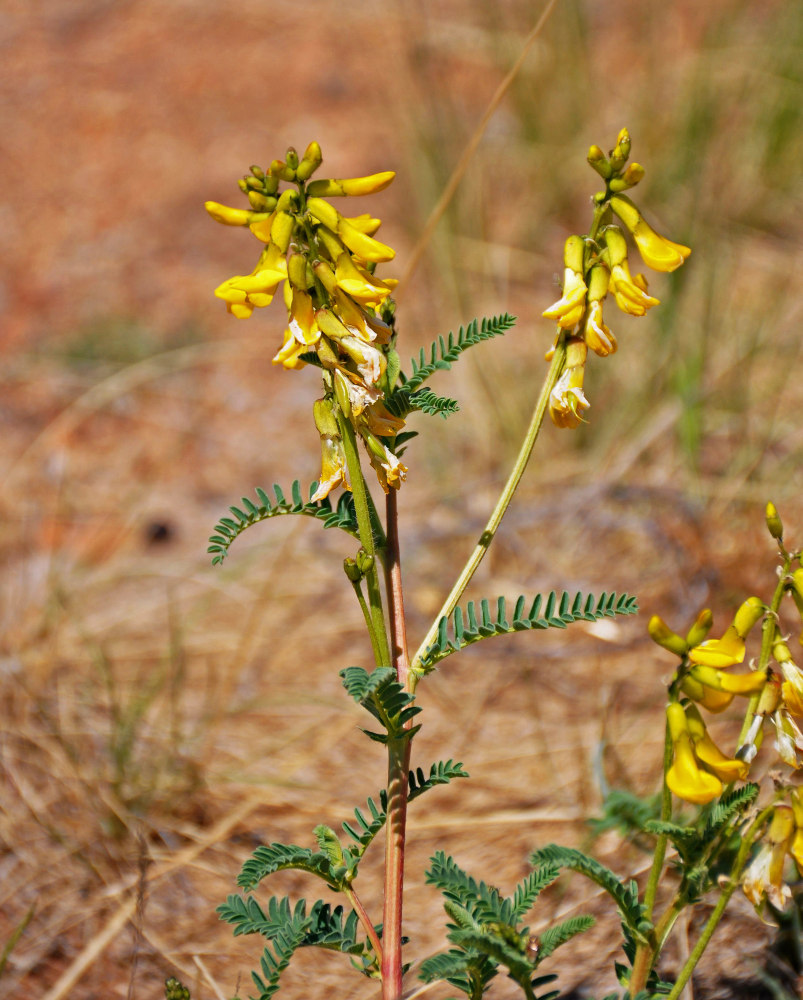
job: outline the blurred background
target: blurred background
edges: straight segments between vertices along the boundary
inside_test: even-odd
[[[214,914],[255,843],[278,838],[308,845],[316,822],[337,825],[383,785],[383,761],[366,754],[357,709],[343,698],[336,670],[371,657],[339,563],[354,547],[303,518],[252,527],[214,571],[204,550],[216,519],[254,487],[317,478],[320,448],[310,414],[319,376],[271,366],[285,325],[279,305],[237,322],[211,293],[224,278],[254,268],[254,240],[214,224],[202,208],[206,198],[239,206],[238,176],[316,138],[324,150],[323,177],[397,170],[392,188],[358,205],[385,220],[379,237],[398,250],[382,275],[400,275],[494,92],[519,55],[545,4],[514,0],[448,2],[137,0],[7,0],[0,11],[1,233],[0,243],[2,647],[1,651],[0,949],[13,943],[0,975],[4,997],[158,997],[163,978],[178,974],[198,1000],[248,994],[260,942],[232,938]],[[558,1],[487,129],[418,266],[398,292],[401,359],[477,316],[513,312],[519,323],[506,337],[476,347],[433,385],[462,403],[448,422],[416,415],[399,509],[412,641],[420,640],[491,510],[531,413],[554,328],[539,314],[557,298],[565,236],[586,230],[597,179],[584,160],[591,142],[609,149],[624,124],[647,175],[633,196],[659,231],[694,248],[686,267],[651,282],[662,304],[638,321],[608,310],[620,351],[588,365],[589,424],[574,433],[546,427],[519,495],[467,597],[561,589],[636,593],[643,614],[602,628],[501,638],[452,659],[420,691],[429,722],[415,744],[416,764],[454,756],[475,779],[435,793],[412,816],[407,929],[419,958],[443,947],[441,903],[420,874],[436,848],[508,891],[525,872],[528,851],[551,841],[584,844],[605,781],[643,794],[654,790],[662,736],[662,686],[673,666],[644,640],[647,617],[657,611],[680,630],[708,605],[719,627],[748,592],[767,597],[775,583],[773,547],[762,522],[765,501],[777,503],[793,546],[803,539],[802,308],[803,6],[782,0]],[[733,997],[763,964],[767,935],[743,903],[701,971],[695,997]],[[569,996],[599,996],[612,987],[617,928],[603,920],[575,949],[560,982]],[[282,996],[376,995],[373,983],[352,981],[342,956],[298,955]],[[596,896],[573,880],[543,899],[531,926],[577,909],[603,913]],[[644,873],[644,855],[607,833],[593,849],[622,875]],[[270,888],[297,896],[318,889],[283,873]],[[379,897],[366,871],[364,901],[375,910]]]

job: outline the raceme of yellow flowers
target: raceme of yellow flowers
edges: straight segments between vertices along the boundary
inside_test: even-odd
[[[714,801],[733,783],[745,780],[761,746],[765,728],[775,733],[774,748],[780,761],[797,772],[803,765],[803,670],[795,663],[786,637],[781,632],[777,613],[755,596],[745,600],[720,638],[707,638],[713,620],[710,610],[701,611],[685,638],[673,631],[657,616],[653,616],[648,626],[651,639],[682,659],[669,686],[670,698],[666,711],[668,735],[672,745],[672,763],[666,774],[666,785],[680,799],[700,805]],[[766,898],[781,908],[790,891],[782,879],[785,856],[792,857],[803,875],[803,801],[792,783],[783,781],[779,771],[776,775],[776,799],[764,845],[743,876],[743,890],[756,906]],[[747,699],[746,717],[740,744],[732,758],[718,749],[708,732],[700,709],[719,714],[737,698]],[[788,553],[783,549],[781,521],[773,504],[767,504],[767,526],[778,542],[787,568],[780,577],[781,594],[791,597],[803,622],[803,565],[791,566],[803,558],[801,552]],[[745,660],[747,636],[762,619],[765,654],[758,667],[741,673],[732,670]]]
[[[588,161],[606,183],[605,189],[593,196],[596,207],[591,232],[586,236],[573,235],[567,239],[564,250],[564,280],[562,297],[542,313],[558,323],[558,337],[566,335],[566,357],[564,367],[550,396],[549,410],[552,421],[559,427],[574,428],[583,420],[582,414],[590,405],[583,389],[584,371],[588,348],[603,358],[617,351],[617,339],[603,320],[603,304],[610,292],[618,308],[628,314],[639,318],[660,301],[649,295],[646,280],[641,273],[631,274],[628,262],[627,242],[622,228],[612,222],[615,215],[631,235],[646,265],[657,271],[669,272],[679,267],[691,253],[690,249],[667,239],[655,232],[644,219],[637,207],[623,192],[637,184],[644,177],[644,169],[637,162],[625,167],[630,151],[630,138],[625,127],[619,133],[615,148],[606,156],[598,146],[590,147]]]
[[[321,438],[322,470],[314,500],[324,499],[338,484],[350,489],[346,458],[336,411],[345,416],[363,442],[384,491],[399,487],[408,471],[383,439],[393,439],[404,424],[385,409],[381,399],[390,391],[388,358],[394,354],[393,302],[390,296],[396,281],[375,277],[376,264],[392,260],[396,251],[373,237],[381,221],[366,214],[349,217],[341,214],[326,198],[368,195],[385,189],[396,175],[390,171],[359,178],[310,180],[323,161],[320,146],[312,141],[301,158],[291,147],[283,160],[274,160],[266,172],[256,165],[238,182],[250,208],[232,208],[210,201],[204,205],[213,219],[224,225],[246,227],[263,247],[251,274],[233,276],[215,290],[233,316],[245,320],[257,309],[268,306],[281,287],[288,320],[282,345],[272,361],[292,370],[312,361],[323,369],[325,396],[314,404],[314,419]],[[280,191],[282,181],[291,185]]]

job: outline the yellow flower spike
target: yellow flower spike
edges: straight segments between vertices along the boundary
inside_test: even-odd
[[[332,490],[340,485],[350,491],[346,458],[331,399],[323,398],[312,404],[315,423],[320,435],[322,454],[322,467],[318,487],[311,497],[311,502],[316,502],[327,497]]]
[[[710,609],[702,609],[699,613],[694,623],[687,634],[686,638],[686,642],[690,648],[697,646],[706,638],[713,624],[713,616]]]
[[[584,367],[587,354],[586,342],[579,338],[572,338],[568,341],[566,353],[566,366],[550,394],[549,401],[549,410],[551,419],[556,426],[562,428],[576,428],[582,420],[582,412],[591,407],[583,392]]]
[[[700,713],[695,706],[689,705],[685,711],[689,731],[695,754],[699,761],[722,781],[728,783],[738,780],[745,780],[749,771],[749,765],[744,761],[725,756],[714,743],[708,732]]]
[[[791,897],[791,891],[783,879],[783,871],[786,854],[790,851],[795,834],[795,819],[793,809],[782,804],[775,807],[765,843],[754,860],[745,872],[743,878],[743,890],[755,907],[760,906],[765,896],[777,908],[782,909]]]
[[[659,304],[659,300],[648,295],[645,288],[631,275],[627,260],[627,245],[623,234],[618,227],[608,226],[604,233],[611,270],[609,288],[621,310],[630,315],[643,316],[649,308]]]
[[[631,233],[645,264],[657,271],[670,272],[682,265],[691,253],[690,248],[673,242],[658,234],[647,224],[636,205],[626,195],[618,194],[610,199],[611,208],[619,217]]]
[[[704,685],[691,676],[687,674],[680,683],[681,691],[708,711],[716,714],[725,710],[732,702],[735,696],[734,694],[717,690]]]
[[[361,232],[349,223],[334,207],[319,197],[309,197],[307,204],[308,210],[312,216],[337,234],[349,250],[362,260],[376,262],[385,262],[391,260],[395,257],[395,251],[388,246]]]
[[[700,769],[697,765],[694,754],[686,714],[680,703],[674,702],[667,705],[667,720],[673,747],[673,762],[666,775],[666,784],[677,797],[693,803],[704,804],[716,798],[722,793],[723,785],[716,776]]]
[[[232,208],[213,201],[206,201],[204,205],[206,210],[214,220],[222,224],[232,226],[246,226],[258,220],[258,214],[251,210]]]
[[[650,619],[647,626],[649,636],[655,643],[678,656],[684,656],[687,650],[687,644],[680,636],[670,629],[660,616],[654,614]]]
[[[689,650],[689,659],[692,663],[720,669],[729,667],[743,662],[745,654],[745,641],[732,623],[720,639],[707,639],[698,645]]]
[[[315,198],[337,196],[360,196],[376,193],[387,187],[395,178],[395,171],[386,171],[363,177],[343,179],[322,179],[311,182],[307,189],[309,196]]]
[[[562,297],[541,314],[546,318],[556,320],[561,328],[570,329],[580,322],[584,313],[587,290],[583,275],[584,242],[582,237],[574,235],[567,238],[564,249],[564,281]]]
[[[616,352],[618,346],[616,339],[603,320],[602,309],[602,302],[607,295],[610,273],[606,265],[600,262],[591,267],[588,285],[588,308],[584,330],[584,339],[589,348],[599,356],[604,357]]]
[[[296,170],[296,176],[298,180],[305,181],[321,166],[323,159],[320,145],[313,140],[307,147],[299,164]]]
[[[379,305],[390,293],[390,289],[363,268],[355,264],[350,254],[344,252],[337,258],[335,272],[337,285],[353,299],[360,303],[370,305]]]
[[[768,681],[768,672],[764,670],[757,670],[744,674],[732,674],[708,665],[694,665],[690,672],[690,676],[705,686],[732,694],[747,696],[761,692]]]

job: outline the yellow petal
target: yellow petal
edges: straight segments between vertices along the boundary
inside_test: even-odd
[[[743,662],[745,654],[745,642],[732,624],[723,635],[721,639],[707,639],[689,651],[689,660],[693,663],[718,668],[725,668]]]
[[[657,233],[648,225],[634,203],[624,195],[619,194],[611,198],[610,203],[612,209],[622,220],[630,231],[645,263],[656,271],[669,272],[681,266],[691,253],[689,248],[671,241]]]
[[[213,219],[221,224],[233,226],[242,226],[249,225],[254,219],[256,213],[250,210],[232,208],[213,201],[206,201],[204,207]]]

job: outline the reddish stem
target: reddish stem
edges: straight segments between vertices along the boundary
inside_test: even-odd
[[[388,769],[384,904],[382,954],[382,1000],[398,1000],[402,992],[402,911],[410,739],[388,744]],[[402,686],[408,687],[409,669],[399,549],[397,499],[395,490],[390,490],[386,499],[387,560],[386,565],[386,583],[389,611],[392,665]]]

